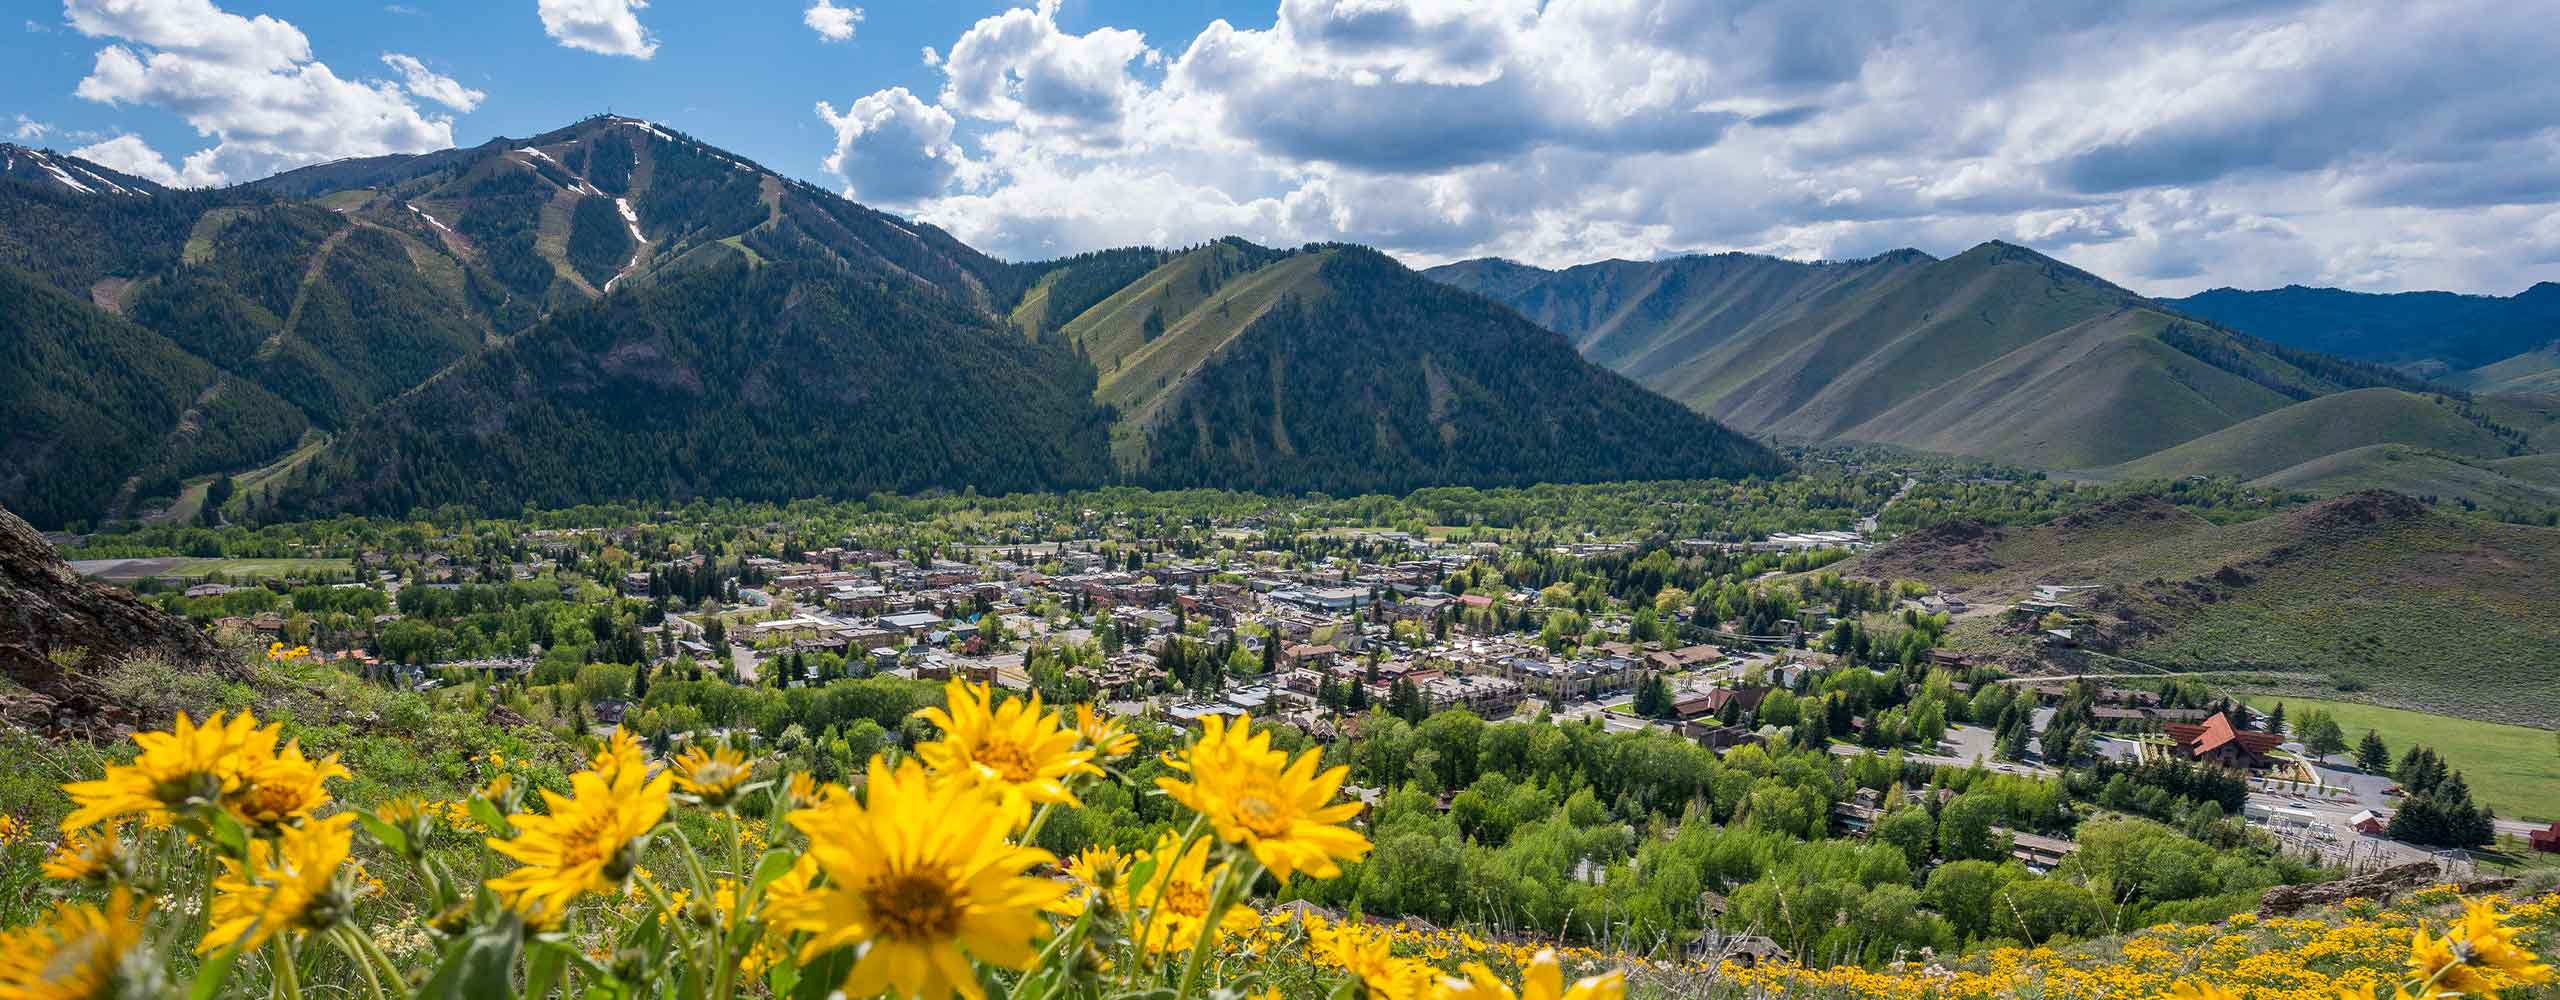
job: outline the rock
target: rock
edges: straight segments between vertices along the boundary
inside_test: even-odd
[[[512,729],[532,726],[531,722],[519,713],[501,703],[492,700],[484,714],[485,721],[503,729]]]
[[[45,715],[44,728],[102,731],[133,721],[131,708],[118,703],[95,678],[107,668],[137,657],[153,657],[183,669],[214,671],[236,680],[246,680],[246,667],[228,657],[201,629],[149,606],[128,592],[81,579],[26,521],[0,508],[0,675],[44,699],[40,702],[22,698],[8,713],[14,719]]]
[[[2269,889],[2262,898],[2257,912],[2263,917],[2291,915],[2316,906],[2334,905],[2350,898],[2362,898],[2384,903],[2399,893],[2418,890],[2445,883],[2442,871],[2434,861],[2420,861],[2395,866],[2341,880],[2310,885],[2280,886]],[[2476,895],[2509,890],[2517,883],[2514,878],[2493,878],[2456,883],[2457,891],[2464,895]]]

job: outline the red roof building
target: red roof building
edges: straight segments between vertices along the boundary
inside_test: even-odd
[[[2264,769],[2273,763],[2271,755],[2283,740],[2278,734],[2252,732],[2241,729],[2224,714],[2215,714],[2200,725],[2169,723],[2163,725],[2163,732],[2175,742],[2179,753],[2186,758],[2232,770],[2251,771]]]
[[[2531,831],[2528,836],[2529,846],[2535,851],[2549,853],[2560,853],[2560,822],[2555,822],[2547,829]]]

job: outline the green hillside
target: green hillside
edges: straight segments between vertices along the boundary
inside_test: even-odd
[[[2004,528],[1964,520],[1917,531],[1843,566],[1863,576],[1925,579],[1977,600],[2006,602],[2041,584],[2101,587],[2070,599],[2090,614],[2085,630],[2109,655],[2076,664],[2090,670],[2240,670],[2289,674],[2382,704],[2547,727],[2560,725],[2560,531],[2490,522],[2436,511],[2403,494],[2364,491],[2244,523],[2216,527],[2153,498],[2122,501],[2030,527]]]
[[[2528,456],[2500,461],[2392,443],[2352,448],[2316,457],[2252,480],[2253,484],[2326,496],[2365,490],[2388,490],[2431,499],[2441,504],[2466,505],[2497,511],[2530,511],[2560,506],[2560,483],[2539,481],[2530,474],[2543,470],[2509,466],[2508,462],[2549,456]]]
[[[130,511],[136,499],[172,494],[185,476],[246,465],[289,447],[306,426],[300,413],[255,385],[231,377],[156,334],[116,318],[22,270],[0,264],[0,505],[18,511],[32,523],[49,528]]]
[[[2219,288],[2163,303],[2176,310],[2281,343],[2340,356],[2439,372],[2469,370],[2548,345],[2560,331],[2560,283],[2545,281],[2513,296],[2464,295],[2437,290],[2379,294],[2297,286],[2259,291]]]
[[[994,492],[1098,484],[1107,478],[1104,415],[1093,405],[1091,370],[1061,348],[1029,343],[993,320],[936,296],[918,296],[814,262],[754,266],[735,260],[570,309],[494,350],[483,352],[369,415],[289,476],[276,502],[283,511],[399,513],[423,505],[454,503],[485,511],[615,500],[677,500],[705,496],[772,500],[968,488]]]
[[[2399,445],[2481,459],[2508,457],[2511,443],[2463,415],[2453,399],[2384,388],[2370,388],[2323,396],[2293,404],[2105,471],[2124,478],[2173,478],[2194,475],[2233,475],[2244,479],[2265,476],[2341,452],[2380,445]]]
[[[1138,482],[1169,487],[1212,485],[1265,491],[1400,492],[1428,484],[1475,485],[1754,475],[1778,472],[1783,465],[1764,448],[1577,357],[1568,342],[1486,299],[1432,282],[1373,250],[1338,246],[1309,249],[1234,279],[1187,311],[1113,377],[1105,374],[1102,396],[1121,410],[1124,466]]]
[[[2560,342],[2521,353],[2478,368],[2454,373],[2438,380],[2453,387],[2484,395],[2539,394],[2560,393]]]

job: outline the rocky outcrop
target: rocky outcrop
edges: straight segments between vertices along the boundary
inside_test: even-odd
[[[2442,870],[2434,861],[2420,861],[2390,867],[2336,881],[2315,884],[2279,886],[2269,889],[2262,898],[2258,910],[2261,917],[2288,916],[2313,907],[2333,905],[2355,897],[2385,903],[2396,895],[2446,883]],[[2513,878],[2498,878],[2458,883],[2457,888],[2465,895],[2502,891],[2516,884]]]
[[[134,721],[96,678],[105,668],[138,657],[155,658],[180,668],[218,671],[241,680],[246,675],[202,630],[145,604],[127,592],[81,579],[26,520],[0,509],[0,675],[30,693],[0,706],[0,718],[55,729],[103,730]]]

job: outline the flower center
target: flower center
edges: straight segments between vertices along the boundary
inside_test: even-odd
[[[947,881],[924,873],[906,873],[892,876],[873,885],[866,898],[869,910],[885,936],[910,941],[949,938],[955,933],[960,923],[961,905]]]
[[[561,838],[560,868],[567,869],[603,861],[608,853],[610,828],[614,818],[609,811],[599,811],[583,817],[578,824]]]
[[[1198,883],[1183,880],[1175,882],[1168,887],[1164,901],[1165,905],[1177,913],[1189,917],[1202,917],[1207,913],[1209,901],[1205,887]]]
[[[1275,837],[1287,833],[1288,819],[1277,806],[1262,796],[1249,794],[1238,800],[1236,807],[1237,819],[1246,827],[1257,834],[1266,837]]]
[[[994,771],[1010,783],[1022,783],[1034,780],[1038,777],[1038,770],[1028,752],[1020,746],[1012,743],[990,743],[980,748],[976,756],[978,764]]]

